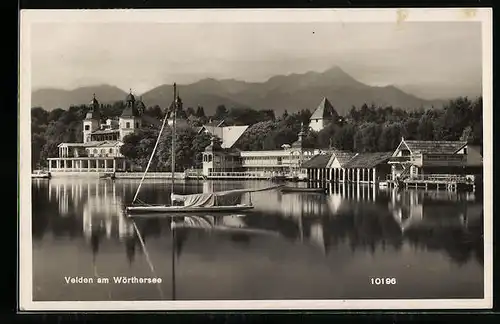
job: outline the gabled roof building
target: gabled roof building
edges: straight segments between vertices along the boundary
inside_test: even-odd
[[[330,101],[326,97],[322,99],[319,105],[313,113],[310,118],[309,127],[313,130],[318,132],[327,126],[331,122],[335,122],[340,118]]]

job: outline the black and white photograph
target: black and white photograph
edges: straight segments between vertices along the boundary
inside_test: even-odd
[[[481,309],[492,308],[492,21],[490,9],[395,9],[109,10],[22,10],[20,28],[20,135],[19,285],[21,310],[206,310],[229,309]]]

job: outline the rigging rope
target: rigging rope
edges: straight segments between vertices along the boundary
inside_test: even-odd
[[[144,241],[136,224],[134,220],[132,220],[132,223],[140,242],[142,247],[143,252],[146,257],[146,260],[148,264],[153,275],[156,276],[156,273],[153,265],[149,256],[149,254],[147,250],[146,249]],[[161,288],[161,285],[158,283],[157,285],[161,298],[163,298],[163,292]]]
[[[167,116],[165,115],[160,131],[152,153],[145,171],[140,182],[134,197],[132,204],[136,201],[137,197],[143,181],[150,166],[151,162],[153,158],[163,131],[165,125],[166,119],[167,121]]]

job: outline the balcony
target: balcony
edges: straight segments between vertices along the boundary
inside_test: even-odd
[[[465,164],[467,159],[466,155],[460,154],[439,154],[428,153],[424,154],[416,154],[409,156],[391,157],[388,163],[392,164],[411,163],[411,164],[419,167],[426,166],[461,166]]]
[[[419,159],[414,162],[415,165],[420,166],[460,166],[465,165],[467,160],[467,156],[463,154],[424,154],[419,156]]]

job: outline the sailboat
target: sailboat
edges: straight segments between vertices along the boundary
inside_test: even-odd
[[[235,203],[238,197],[245,193],[274,189],[281,186],[277,186],[261,189],[242,189],[214,192],[184,195],[174,194],[175,174],[174,176],[176,144],[175,142],[176,126],[176,116],[179,100],[177,93],[176,85],[174,82],[174,103],[172,109],[173,118],[172,129],[171,170],[171,205],[164,204],[156,205],[141,202],[136,204],[141,186],[149,169],[152,160],[154,156],[168,116],[164,116],[162,126],[147,166],[136,192],[131,205],[124,207],[129,214],[134,214],[138,213],[142,215],[152,213],[179,213],[220,212],[233,212],[249,210],[254,208],[251,202],[251,196],[248,204]]]

